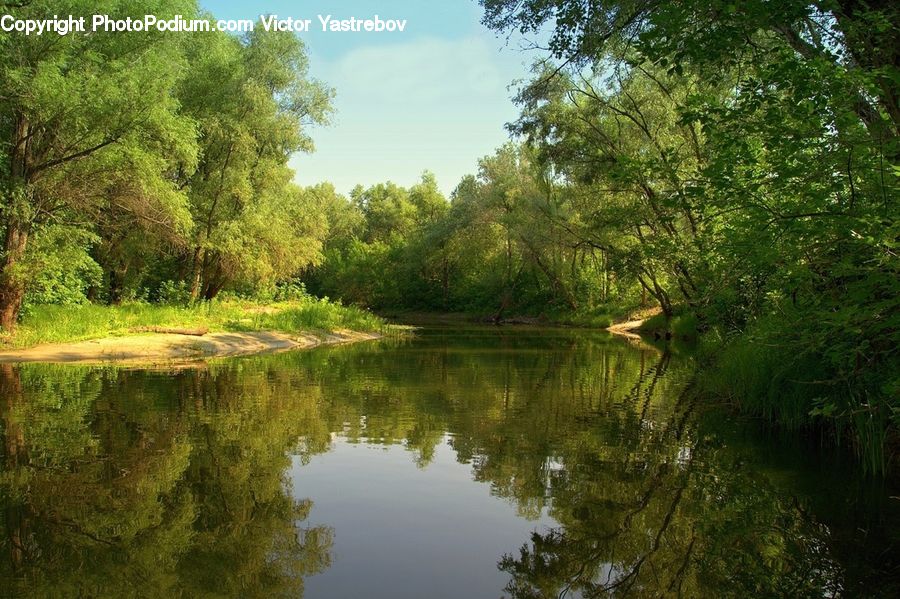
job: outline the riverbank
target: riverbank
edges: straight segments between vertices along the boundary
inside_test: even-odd
[[[615,318],[607,314],[577,317],[568,316],[556,318],[525,316],[512,316],[498,320],[484,314],[429,312],[402,312],[391,314],[384,314],[386,318],[418,326],[450,326],[493,325],[500,326],[517,325],[543,327],[565,327],[587,329],[601,329],[632,340],[643,341],[645,337],[660,339],[670,339],[671,335],[667,336],[656,328],[660,313],[659,307],[633,310]],[[654,329],[647,328],[647,322],[653,323]]]
[[[82,305],[78,306],[39,306],[31,309],[14,332],[0,335],[0,363],[21,362],[54,362],[159,361],[186,360],[216,356],[233,356],[376,338],[390,328],[384,320],[364,310],[310,297],[287,302],[265,303],[234,300],[191,306],[154,305],[136,302],[115,306]]]
[[[229,357],[282,351],[294,349],[307,349],[315,346],[378,339],[381,334],[342,330],[318,336],[309,333],[291,334],[275,331],[241,332],[224,332],[195,335],[171,333],[146,333],[121,337],[108,337],[86,341],[37,345],[27,349],[0,351],[0,364],[33,362],[86,364],[107,362],[128,363],[150,363],[187,361],[211,357]]]
[[[604,329],[609,327],[617,320],[621,319],[621,315],[613,315],[605,313],[595,314],[549,314],[543,313],[537,316],[528,314],[512,314],[499,318],[494,314],[479,312],[439,312],[417,311],[384,311],[378,313],[391,321],[419,326],[442,325],[516,325],[566,327],[592,329]]]

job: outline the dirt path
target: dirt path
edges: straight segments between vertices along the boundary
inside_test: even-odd
[[[68,343],[46,344],[20,350],[0,351],[0,363],[42,362],[65,363],[143,362],[148,363],[190,361],[210,357],[226,357],[313,347],[320,345],[375,339],[379,335],[342,330],[331,333],[322,338],[307,333],[292,335],[273,331],[253,332],[228,332],[212,333],[201,336],[166,333],[162,334],[151,333]]]

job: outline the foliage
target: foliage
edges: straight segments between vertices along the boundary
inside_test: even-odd
[[[40,228],[35,234],[34,238],[20,266],[22,271],[31,274],[27,283],[29,290],[24,308],[27,312],[30,307],[42,304],[54,304],[70,306],[87,302],[89,294],[102,284],[102,270],[90,255],[89,250],[97,241],[96,237],[78,228],[55,225]]]
[[[198,123],[202,154],[197,169],[185,176],[194,224],[189,250],[182,258],[188,266],[192,299],[211,299],[231,283],[248,283],[265,286],[291,276],[319,259],[319,248],[327,223],[310,207],[307,196],[289,182],[293,174],[286,162],[293,152],[312,150],[312,142],[301,126],[327,122],[333,91],[307,77],[308,64],[303,44],[292,32],[266,32],[259,28],[241,40],[219,31],[192,37],[186,53],[194,69],[190,77],[183,80],[177,93],[184,112]]]
[[[23,272],[20,264],[26,252],[30,235],[49,222],[70,224],[96,221],[105,210],[119,210],[172,230],[185,230],[188,217],[184,194],[174,183],[172,173],[179,167],[191,168],[196,158],[195,132],[190,120],[179,113],[173,91],[182,62],[176,36],[153,31],[124,36],[114,33],[60,36],[51,44],[42,36],[4,35],[0,41],[4,61],[0,69],[0,220],[3,245],[0,249],[0,327],[13,328],[29,280],[34,274]],[[73,0],[64,7],[54,2],[31,2],[11,5],[8,10],[16,18],[44,18],[65,8],[67,13],[79,14],[136,12],[139,8],[111,0],[101,3]],[[195,14],[193,5],[179,0],[165,0],[154,3],[153,10],[160,19]]]
[[[578,218],[578,207],[528,149],[509,143],[479,162],[479,176],[465,178],[456,188],[449,203],[441,195],[431,174],[424,174],[421,183],[406,189],[391,183],[355,189],[349,202],[329,192],[319,195],[321,209],[342,226],[326,240],[324,263],[306,276],[312,290],[355,303],[376,308],[456,311],[490,314],[499,319],[505,315],[530,314],[585,323],[605,323],[600,306],[634,301],[634,285],[619,290],[611,283],[616,277],[604,252],[579,241],[570,233],[571,219]]]
[[[775,419],[816,423],[855,446],[873,471],[886,469],[900,416],[900,263],[897,220],[900,140],[898,3],[843,0],[839,2],[690,0],[674,3],[578,0],[481,0],[486,26],[546,37],[549,52],[515,94],[522,113],[508,128],[519,138],[482,159],[446,199],[428,171],[410,188],[388,182],[354,189],[346,199],[328,183],[302,188],[292,183],[289,156],[314,149],[308,126],[329,122],[334,91],[311,77],[305,45],[290,32],[256,30],[240,38],[218,31],[184,36],[155,31],[45,37],[10,34],[0,41],[0,285],[0,327],[10,336],[23,306],[149,300],[181,305],[227,296],[262,300],[292,298],[306,307],[295,323],[341,322],[340,309],[311,299],[303,290],[369,309],[464,311],[499,321],[515,316],[599,326],[637,307],[659,306],[664,314],[653,326],[686,338],[705,334],[724,350],[709,367],[742,371],[737,355],[760,355],[741,404]],[[16,19],[55,13],[134,15],[149,8],[117,0],[48,2],[43,0],[7,6]],[[195,0],[156,0],[151,8],[158,17],[200,15]]]
[[[586,196],[586,217],[572,228],[586,243],[605,248],[624,275],[634,277],[659,303],[672,328],[706,330],[728,347],[719,365],[732,388],[730,373],[745,372],[747,386],[733,391],[746,407],[792,423],[815,421],[852,441],[869,469],[883,472],[891,459],[884,446],[896,435],[897,377],[900,366],[900,259],[897,248],[898,79],[897,3],[788,1],[774,6],[769,2],[597,3],[580,0],[527,1],[483,0],[487,26],[548,34],[552,57],[536,65],[534,77],[517,96],[524,112],[512,129],[524,136],[573,197]]]
[[[46,44],[47,36],[4,35],[0,44],[5,59],[0,72],[0,261],[0,328],[13,329],[23,302],[73,302],[91,291],[92,298],[114,304],[133,297],[167,297],[185,281],[192,299],[213,299],[224,287],[271,287],[319,261],[327,224],[302,191],[290,182],[293,173],[286,165],[291,153],[313,149],[306,125],[327,123],[333,91],[309,77],[305,46],[292,33],[257,30],[242,38],[216,31],[187,36],[153,30],[147,32],[70,34]],[[30,2],[7,6],[13,18],[45,18],[47,14],[94,15],[141,16],[150,10],[161,20],[178,15],[188,20],[201,14],[194,0],[159,0],[150,7],[110,0],[100,4],[72,0],[64,3]],[[89,250],[90,256],[67,255],[75,268],[66,281],[53,272],[62,254],[44,240],[54,237],[76,252]],[[103,282],[97,281],[97,264],[103,271]]]

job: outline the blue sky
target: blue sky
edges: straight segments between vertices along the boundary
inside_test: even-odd
[[[257,20],[260,13],[311,19],[313,32],[297,34],[306,42],[310,57],[312,75],[337,89],[336,112],[331,126],[312,130],[317,152],[292,157],[297,182],[305,185],[325,180],[333,182],[339,192],[346,193],[357,183],[367,185],[388,180],[411,186],[426,168],[435,173],[441,189],[448,195],[464,174],[476,172],[478,158],[491,153],[509,138],[503,126],[518,115],[508,85],[527,75],[527,67],[537,56],[520,50],[521,41],[497,36],[480,24],[482,10],[475,0],[331,0],[260,0],[253,2],[226,0],[200,0],[201,5],[219,18],[245,18]],[[336,19],[358,18],[407,19],[405,32],[321,33],[317,14],[330,15]]]

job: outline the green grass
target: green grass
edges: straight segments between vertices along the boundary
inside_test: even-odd
[[[595,310],[574,312],[566,311],[518,312],[514,311],[503,315],[505,321],[517,321],[521,324],[531,324],[543,326],[551,326],[555,325],[594,329],[604,329],[610,326],[614,321],[614,316],[605,309],[601,308]],[[411,311],[399,310],[401,311],[381,311],[387,318],[417,324],[453,324],[482,323],[491,322],[494,315],[492,311],[474,312],[447,312]]]
[[[595,328],[604,329],[612,325],[614,321],[614,316],[610,311],[608,306],[599,306],[592,309],[581,309],[575,312],[569,310],[565,310],[557,312],[550,311],[544,314],[549,322],[557,324],[582,328]]]
[[[644,320],[644,321],[637,330],[648,332],[660,331],[660,332],[669,330],[669,323],[667,318],[663,313],[659,313]]]
[[[693,340],[697,338],[698,332],[698,320],[694,314],[686,313],[673,317],[670,326],[673,336],[678,339],[687,340]]]
[[[793,431],[810,423],[809,413],[812,408],[816,389],[797,385],[793,378],[799,374],[793,361],[787,359],[779,349],[743,339],[730,342],[727,346],[704,347],[705,352],[712,360],[712,367],[705,370],[702,380],[703,387],[713,395],[729,400],[746,412],[759,415]]]
[[[382,332],[386,326],[385,321],[365,310],[315,298],[306,298],[299,300],[266,304],[237,300],[216,301],[187,307],[136,302],[113,306],[105,306],[90,304],[71,306],[42,305],[32,307],[23,318],[13,334],[0,333],[0,347],[23,348],[45,343],[69,342],[131,334],[139,327],[207,328],[210,332],[225,331],[253,331],[270,330],[291,333],[305,332],[322,333],[339,329],[346,329],[362,332]]]
[[[689,341],[697,339],[697,332],[698,322],[696,317],[690,313],[686,312],[682,314],[677,314],[668,320],[665,315],[661,313],[657,314],[646,319],[638,330],[649,333],[656,332],[662,333],[669,332],[674,338]]]
[[[608,314],[583,314],[574,316],[570,320],[570,324],[580,327],[589,328],[598,328],[605,329],[613,324],[613,318]]]
[[[696,388],[704,395],[728,401],[742,412],[759,416],[787,431],[807,430],[823,433],[838,443],[849,443],[867,472],[878,474],[886,472],[891,461],[890,437],[895,429],[890,417],[898,412],[896,396],[892,396],[887,384],[851,378],[852,373],[840,373],[821,354],[805,350],[804,339],[793,334],[787,322],[777,318],[759,320],[742,335],[726,341],[711,332],[703,336],[698,360],[705,364]],[[890,379],[891,372],[882,372],[878,381]]]

